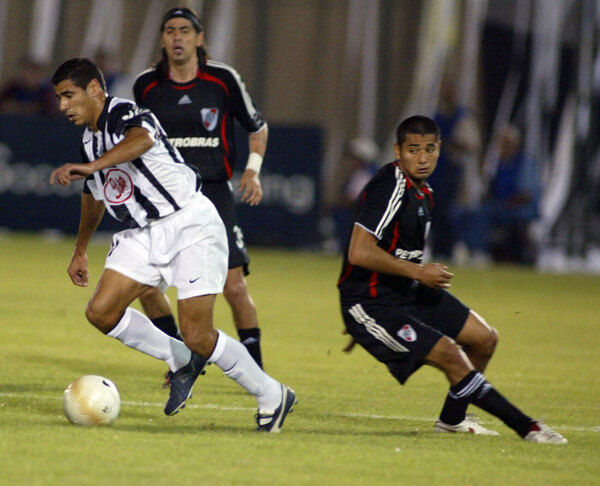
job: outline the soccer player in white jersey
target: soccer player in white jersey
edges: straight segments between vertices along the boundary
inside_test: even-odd
[[[85,287],[90,282],[86,252],[88,244],[106,209],[114,217],[131,228],[115,234],[101,277],[86,309],[86,318],[99,330],[133,348],[166,362],[173,374],[169,398],[165,406],[165,414],[173,415],[183,408],[195,381],[207,362],[214,363],[241,386],[256,397],[258,404],[257,431],[278,432],[296,401],[294,391],[267,375],[254,361],[244,346],[213,326],[213,311],[216,294],[222,292],[227,272],[227,239],[224,226],[214,206],[200,191],[200,178],[168,141],[164,131],[153,113],[132,102],[107,95],[102,72],[88,59],[73,58],[67,61],[58,68],[52,80],[62,111],[74,125],[86,127],[81,148],[85,162],[66,164],[52,172],[49,182],[69,185],[73,180],[85,179],[81,207],[81,217],[74,254],[68,268],[69,276],[75,285]],[[184,344],[157,329],[146,316],[128,306],[141,294],[153,286],[176,286],[178,293],[178,311]]]

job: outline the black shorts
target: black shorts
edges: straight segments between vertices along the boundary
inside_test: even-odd
[[[203,181],[201,190],[204,195],[212,201],[225,225],[228,239],[229,253],[229,258],[228,269],[242,266],[244,271],[244,275],[249,275],[249,259],[246,248],[243,233],[238,221],[234,198],[230,182],[226,181],[206,182]]]
[[[389,371],[402,385],[423,363],[425,358],[442,336],[454,338],[460,333],[468,317],[469,309],[449,293],[443,290],[437,290],[421,285],[415,285],[408,296],[390,296],[362,301],[348,302],[343,301],[341,305],[343,318],[349,334],[374,357],[388,366]]]

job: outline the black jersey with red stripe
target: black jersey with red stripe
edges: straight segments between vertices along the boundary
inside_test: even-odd
[[[421,264],[426,240],[430,225],[433,202],[432,190],[427,183],[419,190],[394,162],[385,165],[374,175],[359,197],[354,215],[354,224],[359,225],[377,238],[379,247],[397,258]],[[341,275],[338,284],[342,301],[349,300],[362,300],[406,292],[413,283],[413,279],[376,272],[357,266],[351,265],[348,261],[348,247],[346,247]]]
[[[260,131],[266,123],[263,117],[256,109],[238,73],[231,66],[209,60],[197,70],[196,78],[187,83],[177,83],[169,79],[159,84],[156,68],[142,72],[137,78],[134,84],[134,95],[137,103],[150,109],[157,117],[167,133],[170,143],[180,151],[187,163],[197,167],[204,181],[220,181],[232,179],[235,160],[234,119],[248,132],[253,133]]]

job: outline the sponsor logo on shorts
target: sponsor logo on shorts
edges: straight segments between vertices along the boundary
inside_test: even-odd
[[[406,324],[396,333],[399,337],[407,342],[414,342],[417,340],[417,336],[416,332],[411,325],[407,324]]]

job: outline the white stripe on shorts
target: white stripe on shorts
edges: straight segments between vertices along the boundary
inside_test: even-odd
[[[380,325],[371,317],[366,313],[361,304],[356,304],[348,310],[350,314],[358,324],[363,325],[370,334],[394,351],[399,352],[408,352],[409,350],[397,341]]]

